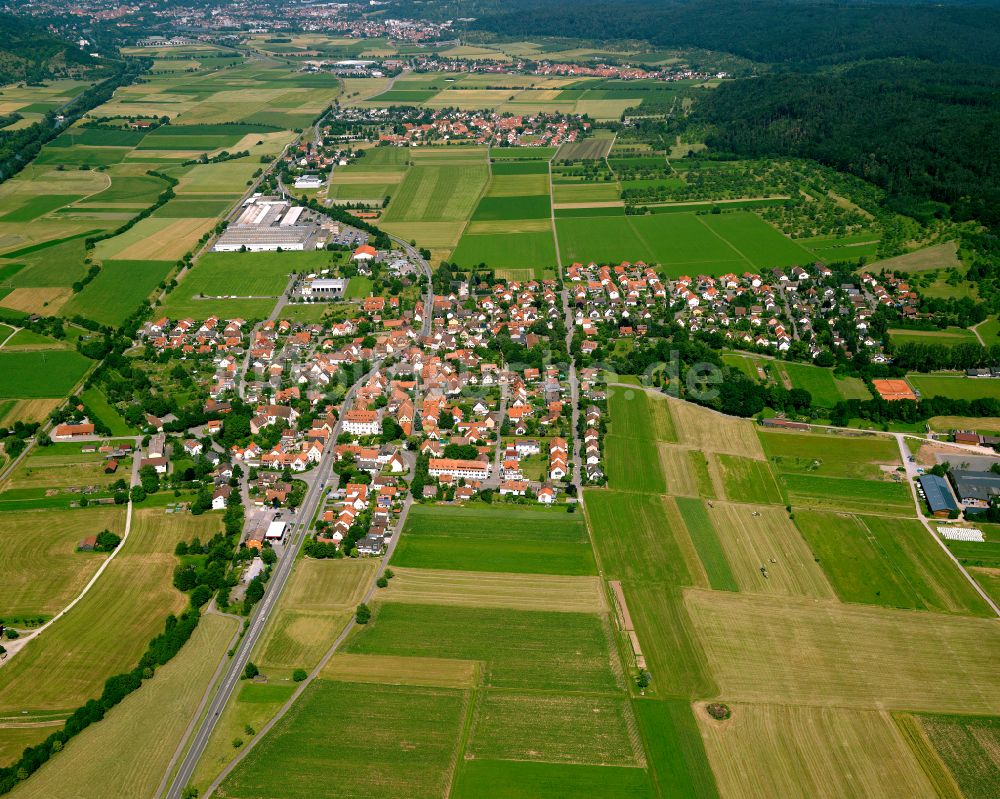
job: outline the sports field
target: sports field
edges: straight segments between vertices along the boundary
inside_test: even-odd
[[[408,516],[405,529],[392,560],[393,565],[430,569],[578,575],[594,574],[596,570],[582,514],[568,514],[564,511],[544,511],[501,507],[459,507],[413,506]]]
[[[912,374],[907,374],[907,379],[922,397],[944,396],[954,399],[970,400],[990,398],[995,399],[1000,399],[1000,380],[993,379],[969,378],[963,376]]]

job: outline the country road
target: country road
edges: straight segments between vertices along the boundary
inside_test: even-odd
[[[303,543],[307,538],[309,526],[328,491],[337,487],[339,478],[331,471],[335,459],[333,447],[329,447],[321,460],[292,530],[288,535],[288,544],[267,585],[264,597],[259,604],[200,721],[179,748],[187,747],[166,793],[167,799],[180,799],[184,788],[190,783],[222,712],[239,684],[242,674],[251,654],[277,605]],[[421,335],[429,335],[432,327],[433,295],[430,266],[409,243],[393,238],[416,262],[427,279]],[[344,398],[340,417],[329,440],[336,441],[341,432],[344,413],[350,408],[358,389],[380,368],[377,361],[372,369],[354,383]],[[384,557],[387,563],[399,537],[399,532],[393,538]],[[330,655],[353,626],[349,624],[331,647]],[[409,498],[403,507],[403,521],[410,505]],[[254,743],[270,728],[269,724],[254,739]],[[373,581],[366,599],[376,590]]]

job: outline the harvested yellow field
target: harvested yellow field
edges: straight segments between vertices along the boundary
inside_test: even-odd
[[[303,611],[323,611],[351,609],[360,602],[375,576],[379,566],[378,561],[353,559],[329,560],[316,560],[307,558],[298,562],[282,600],[282,607]]]
[[[401,183],[406,174],[405,170],[399,171],[371,172],[346,172],[342,170],[334,172],[333,185],[396,184]]]
[[[1000,631],[995,621],[818,601],[814,599],[690,590],[685,592],[685,602],[719,688],[719,695],[736,701],[771,702],[778,698],[787,703],[846,707],[985,714],[1000,713],[1000,681],[995,680],[995,664],[1000,654]]]
[[[206,615],[182,650],[139,690],[128,696],[99,723],[93,725],[68,743],[64,750],[30,779],[20,784],[10,795],[23,799],[73,799],[85,795],[90,799],[113,799],[124,796],[153,796],[213,674],[238,628],[236,620],[216,615]]]
[[[486,196],[496,197],[501,196],[524,196],[548,193],[548,176],[544,174],[530,174],[526,175],[494,175],[487,188]]]
[[[725,552],[728,563],[741,591],[829,599],[835,599],[835,594],[820,566],[815,561],[813,554],[784,509],[771,506],[714,502],[708,508],[709,516]],[[761,572],[762,567],[766,569],[767,577]]]
[[[669,407],[681,443],[706,452],[726,453],[763,460],[765,457],[752,421],[729,416],[681,400],[670,400]]]
[[[58,311],[72,296],[72,289],[68,287],[27,287],[23,288],[16,288],[0,301],[0,306],[28,313],[36,313],[47,316],[55,315]]]
[[[274,677],[273,669],[279,670],[278,676],[288,676],[288,672],[297,668],[311,669],[315,666],[346,626],[352,614],[348,610],[315,612],[281,609],[271,620],[253,655],[254,660],[269,676]]]
[[[343,654],[335,654],[321,670],[321,678],[351,682],[457,688],[473,687],[479,680],[480,666],[479,661],[420,657]]]
[[[408,241],[413,240],[418,241],[420,245],[432,249],[452,249],[457,245],[466,223],[462,221],[445,221],[443,222],[391,222],[380,223],[380,227],[390,233]]]
[[[182,218],[176,220],[116,253],[115,258],[122,260],[176,260],[194,247],[201,235],[212,229],[215,224],[215,219],[193,218]],[[144,223],[140,222],[133,229],[138,228]]]
[[[668,494],[676,496],[689,496],[696,497],[700,495],[699,485],[691,457],[692,450],[676,445],[658,442],[657,446],[659,451],[660,463],[666,483]]]
[[[508,220],[495,220],[471,221],[465,231],[470,234],[477,234],[508,233],[512,232],[512,227],[516,227],[516,232],[520,233],[535,232],[551,232],[552,224],[550,218],[539,218],[541,219],[521,220],[514,222]]]
[[[712,719],[700,705],[695,713],[722,799],[757,799],[761,797],[809,797],[813,799],[893,799],[907,797],[931,799],[938,796],[890,716],[886,712],[767,704],[761,705],[733,704],[731,718],[722,722]]]
[[[13,405],[0,417],[0,424],[11,425],[18,421],[22,421],[28,423],[43,420],[62,403],[62,399],[27,399],[15,400]]]
[[[568,576],[394,568],[395,576],[390,582],[388,588],[379,591],[379,600],[470,607],[485,607],[572,612],[603,612],[608,609],[600,579],[596,576]]]

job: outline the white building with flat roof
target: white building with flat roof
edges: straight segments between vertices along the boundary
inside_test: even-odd
[[[280,521],[275,520],[269,524],[264,537],[268,540],[279,540],[284,537],[286,531],[288,526],[288,522]]]

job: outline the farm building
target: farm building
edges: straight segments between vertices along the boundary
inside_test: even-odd
[[[947,517],[953,512],[958,512],[958,506],[952,494],[950,487],[945,479],[936,475],[926,474],[919,478],[920,484],[924,491],[929,508],[933,516]]]
[[[57,426],[54,431],[52,437],[55,440],[67,440],[77,436],[93,435],[95,429],[93,424],[87,423],[79,424],[62,424]]]
[[[991,500],[1000,496],[1000,475],[992,472],[963,470],[951,470],[948,474],[955,489],[955,493],[964,504],[981,507],[989,506]]]

